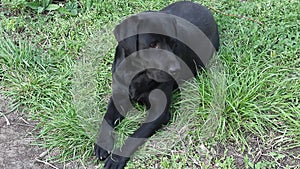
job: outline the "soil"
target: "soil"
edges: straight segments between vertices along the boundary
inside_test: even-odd
[[[9,108],[10,102],[8,98],[0,94],[0,169],[60,169],[64,168],[69,169],[84,169],[82,168],[94,169],[99,167],[88,165],[90,166],[82,166],[81,162],[77,161],[72,161],[68,163],[62,164],[56,162],[48,161],[49,158],[53,156],[58,152],[52,152],[50,153],[45,149],[33,144],[37,144],[36,136],[37,132],[35,128],[38,122],[27,119],[24,113],[13,111],[12,113]]]
[[[21,113],[17,112],[10,112],[9,107],[8,108],[9,103],[8,99],[2,95],[0,95],[0,111],[1,115],[0,120],[0,166],[1,169],[21,169],[25,168],[38,169],[47,169],[53,167],[46,165],[39,161],[39,156],[45,154],[45,150],[37,146],[31,145],[35,142],[34,137],[31,133],[34,133],[34,129],[37,122],[32,121],[28,121]]]

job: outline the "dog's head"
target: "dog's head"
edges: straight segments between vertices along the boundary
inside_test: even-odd
[[[140,51],[149,50],[155,51],[140,59],[131,59],[130,61],[135,62],[138,60],[137,64],[132,64],[136,67],[142,67],[147,69],[147,76],[150,78],[160,82],[169,80],[170,74],[173,78],[177,73],[182,74],[179,78],[175,77],[176,80],[181,80],[184,73],[188,79],[197,73],[197,67],[204,67],[212,56],[215,50],[215,49],[212,43],[213,36],[207,37],[202,30],[203,25],[199,24],[197,26],[183,18],[165,13],[157,12],[146,12],[131,16],[123,21],[115,28],[114,33],[115,37],[118,42],[118,46],[121,50],[123,60],[137,52],[136,56],[140,56],[145,53],[140,53]],[[172,53],[174,57],[165,57]],[[181,64],[182,59],[186,65]],[[148,66],[150,62],[152,66]],[[150,70],[149,68],[154,68]]]
[[[136,59],[134,59],[135,65],[146,68],[150,65],[153,67],[145,70],[147,76],[151,79],[155,80],[159,82],[163,82],[171,80],[181,69],[180,63],[177,57],[173,52],[176,45],[176,41],[169,37],[163,35],[157,34],[147,33],[149,34],[140,34],[132,36],[123,40],[119,42],[119,46],[124,50],[125,58],[133,54]],[[148,50],[147,52],[143,52],[143,50]]]
[[[171,80],[170,77],[174,77],[180,71],[181,67],[180,62],[178,57],[174,55],[174,48],[176,47],[176,41],[171,37],[176,37],[176,20],[173,18],[167,19],[155,16],[159,13],[155,12],[147,11],[149,12],[143,12],[137,15],[131,16],[129,20],[127,19],[123,21],[120,25],[118,25],[114,31],[114,34],[119,43],[118,45],[122,48],[124,52],[125,58],[137,52],[138,52],[135,56],[139,59],[133,59],[133,62],[138,62],[135,64],[146,68],[146,75],[150,78],[159,82],[163,82]],[[141,52],[146,50],[150,51],[148,52]],[[152,49],[155,52],[150,52]],[[172,58],[170,54],[173,54]]]

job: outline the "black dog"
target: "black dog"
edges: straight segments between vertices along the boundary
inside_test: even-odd
[[[217,26],[213,17],[208,9],[198,4],[190,2],[176,2],[157,12],[145,12],[131,18],[123,22],[116,28],[115,33],[118,43],[112,68],[113,76],[113,81],[112,88],[113,94],[110,100],[104,119],[100,128],[100,133],[97,141],[95,145],[95,154],[101,161],[106,159],[105,168],[110,169],[120,169],[124,167],[132,154],[152,135],[165,124],[167,124],[170,118],[169,107],[171,103],[172,92],[177,89],[181,80],[185,80],[190,77],[189,73],[193,76],[197,75],[197,70],[204,68],[206,63],[219,48],[219,36]],[[131,102],[137,102],[145,105],[147,109],[148,113],[146,120],[125,142],[120,151],[116,150],[110,155],[114,145],[113,130],[131,108]],[[204,34],[195,33],[195,27]],[[133,34],[127,33],[133,30]],[[157,29],[151,32],[150,29]],[[134,27],[131,29],[127,25]],[[182,69],[189,69],[185,71]]]

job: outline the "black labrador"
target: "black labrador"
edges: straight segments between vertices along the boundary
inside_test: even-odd
[[[169,109],[171,102],[172,92],[177,89],[181,80],[186,80],[188,72],[194,76],[197,74],[197,70],[201,70],[219,47],[219,36],[216,22],[208,9],[196,3],[184,1],[174,3],[159,11],[154,11],[144,12],[125,21],[116,28],[115,33],[118,43],[112,68],[113,75],[112,94],[107,110],[100,128],[99,135],[94,150],[97,157],[101,160],[106,160],[104,168],[109,169],[119,169],[124,168],[130,157],[143,143],[165,124],[169,123],[170,115]],[[127,112],[132,108],[131,103],[136,102],[145,105],[148,113],[146,119],[136,131],[128,138],[120,149],[113,150],[114,144],[113,130],[119,122],[123,120]],[[195,34],[195,27],[201,31]],[[134,27],[129,31],[128,25]],[[184,67],[189,69],[183,72]],[[120,38],[123,33],[127,35]],[[204,41],[208,41],[208,43],[201,43]],[[122,28],[122,24],[127,26]],[[133,34],[128,33],[132,30]],[[153,31],[148,31],[150,30],[157,29]]]

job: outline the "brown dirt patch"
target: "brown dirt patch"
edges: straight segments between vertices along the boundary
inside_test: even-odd
[[[66,164],[61,164],[49,162],[50,161],[46,160],[54,154],[48,154],[47,150],[35,145],[36,141],[35,138],[35,134],[38,132],[34,130],[38,122],[31,120],[27,119],[23,113],[17,112],[10,112],[9,105],[9,99],[1,94],[0,97],[0,168],[3,169],[53,169],[57,168],[58,169],[62,168],[73,169],[83,168],[81,164],[77,160]]]
[[[27,121],[25,117],[21,113],[15,112],[10,112],[9,107],[9,103],[8,99],[2,95],[0,95],[0,111],[1,115],[0,120],[0,148],[1,146],[0,153],[0,168],[5,169],[9,169],[14,168],[18,169],[25,168],[39,169],[43,168],[48,169],[49,167],[41,165],[42,164],[34,160],[39,157],[39,155],[45,151],[37,146],[32,145],[35,141],[31,133],[34,133],[34,128],[37,122],[31,121]]]

